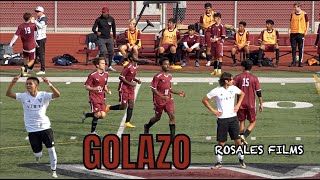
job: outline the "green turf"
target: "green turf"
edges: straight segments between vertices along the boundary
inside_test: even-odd
[[[247,164],[254,163],[286,163],[290,164],[301,163],[319,164],[320,160],[320,112],[320,97],[316,92],[314,84],[287,84],[283,87],[279,84],[262,84],[264,101],[300,101],[312,103],[313,107],[305,109],[277,109],[265,108],[263,113],[258,113],[258,119],[256,127],[250,136],[257,137],[256,141],[247,140],[251,144],[262,144],[266,147],[271,144],[303,144],[305,152],[302,156],[283,156],[275,155],[245,156]],[[85,135],[90,131],[91,119],[87,119],[84,124],[79,121],[83,110],[89,111],[88,94],[83,87],[83,83],[72,83],[68,86],[64,83],[53,83],[61,92],[61,98],[51,101],[47,114],[52,122],[58,158],[58,163],[82,163],[82,141]],[[208,141],[205,136],[216,136],[216,119],[204,106],[201,102],[202,97],[218,84],[210,85],[206,83],[179,83],[172,88],[180,90],[184,90],[187,94],[185,98],[174,96],[175,103],[176,129],[176,134],[186,134],[191,138],[192,163],[214,163],[213,148],[215,144],[215,137]],[[33,163],[35,160],[28,142],[24,139],[27,135],[24,129],[22,105],[16,101],[5,96],[5,93],[8,83],[0,83],[0,103],[0,114],[1,118],[0,125],[0,178],[50,178],[49,173],[20,167],[23,163]],[[143,133],[143,126],[154,114],[152,100],[152,94],[149,87],[149,83],[142,83],[135,105],[132,123],[138,127],[131,129],[125,128],[124,134],[131,134],[131,160],[136,161],[137,157],[139,133]],[[116,134],[125,111],[111,111],[105,120],[98,120],[97,133],[102,136],[109,134]],[[169,133],[168,118],[164,112],[162,119],[150,129],[150,133],[157,134]],[[113,91],[112,95],[107,97],[107,104],[118,104],[117,83],[109,83],[109,88]],[[237,163],[237,156],[224,156],[224,162]],[[49,160],[47,150],[43,149],[44,155],[40,162],[48,164]],[[18,83],[13,91],[18,92],[24,91],[24,83]],[[155,143],[155,154],[158,154],[160,143]],[[279,103],[278,106],[293,106],[289,103]],[[41,90],[49,91],[49,87],[41,87]],[[69,136],[77,136],[76,140],[71,140]],[[295,141],[296,136],[301,137],[301,141]],[[171,150],[170,150],[167,161],[171,159]],[[67,177],[60,174],[60,178]],[[229,139],[228,143],[233,143]]]
[[[298,77],[311,77],[315,73],[311,72],[302,72],[282,71],[252,71],[253,73],[259,77],[281,77],[285,78]],[[93,71],[94,70],[47,70],[46,72],[46,76],[49,77],[87,77],[89,73]],[[209,71],[190,71],[186,72],[186,71],[173,70],[169,72],[175,77],[210,77],[209,73],[211,72]],[[137,76],[138,77],[151,77],[159,71],[157,70],[144,70],[142,71],[138,71]],[[20,72],[16,70],[0,70],[0,76],[5,77],[12,77],[16,75]],[[112,77],[118,77],[120,72],[118,71],[116,72],[109,72],[109,76]],[[240,73],[240,71],[231,71],[231,73],[235,75]],[[160,71],[160,66],[159,69]]]

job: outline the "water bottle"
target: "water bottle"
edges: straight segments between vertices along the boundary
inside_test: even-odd
[[[95,50],[96,48],[96,47],[95,43],[92,43],[92,50]]]
[[[199,32],[200,34],[201,37],[203,34],[203,30],[201,28]]]
[[[89,50],[93,49],[92,48],[92,44],[93,43],[89,42],[88,47]]]

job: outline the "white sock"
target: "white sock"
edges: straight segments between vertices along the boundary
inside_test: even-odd
[[[41,151],[37,153],[34,153],[34,156],[38,158],[42,157],[42,151]]]
[[[217,69],[214,69],[214,72],[217,72]]]
[[[221,69],[218,69],[218,72],[221,73]]]
[[[48,148],[48,151],[50,158],[51,169],[54,170],[56,170],[57,162],[57,157],[55,149],[55,147],[51,147],[53,148]]]
[[[243,154],[239,152],[238,154],[238,158],[242,160],[244,160],[244,155]]]
[[[217,154],[216,156],[216,160],[218,163],[222,163],[222,155]]]

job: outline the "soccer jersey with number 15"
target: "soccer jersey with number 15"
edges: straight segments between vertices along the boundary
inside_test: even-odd
[[[170,91],[171,87],[171,83],[172,75],[170,74],[166,74],[163,72],[159,72],[159,73],[155,75],[152,81],[150,86],[152,89],[156,89],[161,95],[166,96],[168,96],[170,100],[171,99],[171,95]],[[162,99],[158,96],[157,95],[153,95],[153,100],[155,105],[163,105],[167,103],[166,101]]]

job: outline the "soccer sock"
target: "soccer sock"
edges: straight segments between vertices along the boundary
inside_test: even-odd
[[[24,72],[27,72],[28,66],[27,64],[23,66],[25,67]]]
[[[274,50],[276,51],[276,63],[280,62],[279,61],[279,49]]]
[[[173,64],[174,66],[176,63],[176,53],[170,53],[170,57],[171,61]]]
[[[111,110],[120,110],[120,105],[113,105],[115,106],[111,106],[110,109]]]
[[[240,151],[238,154],[238,158],[241,160],[244,160],[244,153],[243,155]]]
[[[218,154],[216,156],[216,160],[218,163],[222,163],[222,155]]]
[[[149,123],[146,125],[148,129],[149,128],[152,126],[154,126],[152,125],[156,123],[154,122],[152,122],[150,118],[150,120]]]
[[[246,138],[247,137],[250,135],[251,131],[250,132],[247,128],[243,134]]]
[[[53,147],[49,148],[48,149],[49,156],[50,158],[51,170],[56,170],[57,162],[57,157],[54,145]]]
[[[91,117],[95,116],[94,115],[94,113],[86,113],[85,116],[86,118]]]
[[[236,58],[235,54],[232,54],[232,57],[233,63],[236,63]]]
[[[175,124],[169,124],[170,129],[170,133],[172,137],[172,139],[175,135]]]
[[[221,72],[222,66],[222,62],[218,62],[218,71]]]
[[[250,53],[246,53],[246,59],[250,59]]]
[[[94,116],[92,121],[91,132],[91,133],[95,131],[98,121],[99,118],[98,118]]]
[[[134,110],[128,107],[127,109],[127,113],[126,122],[130,122],[132,115],[133,111]]]
[[[34,156],[38,158],[41,158],[42,156],[42,151],[41,151],[37,153],[34,153]]]
[[[214,69],[215,71],[218,67],[218,61],[214,61]]]
[[[198,62],[200,55],[200,54],[199,50],[196,50],[195,54],[196,58],[196,62]]]
[[[210,61],[212,57],[210,53],[210,55],[207,54],[206,56],[206,60],[209,61]]]
[[[263,51],[262,49],[259,49],[258,57],[258,61],[262,62],[260,61],[262,61],[262,57]]]
[[[186,59],[186,51],[182,51],[182,59],[185,63]]]

